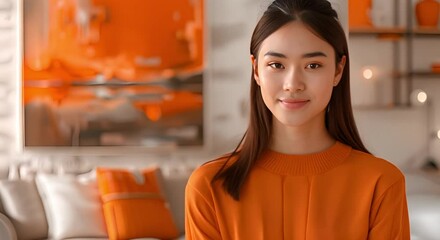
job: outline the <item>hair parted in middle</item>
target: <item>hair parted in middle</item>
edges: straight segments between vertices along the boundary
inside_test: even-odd
[[[258,22],[253,32],[250,45],[250,54],[257,60],[260,48],[265,39],[283,26],[294,21],[301,21],[309,30],[332,46],[335,52],[335,68],[345,55],[346,61],[340,82],[333,90],[325,116],[325,126],[332,137],[338,141],[350,146],[354,149],[369,153],[362,142],[354,120],[351,103],[349,76],[349,58],[348,47],[345,33],[338,19],[338,14],[327,0],[276,0],[271,3]],[[240,142],[233,152],[227,155],[228,160],[212,179],[212,183],[218,180],[223,180],[223,187],[235,200],[239,200],[240,190],[250,170],[263,152],[267,149],[272,136],[272,114],[263,101],[260,86],[255,82],[254,71],[252,68],[250,94],[250,116],[248,128]],[[233,164],[226,166],[227,162],[233,157],[237,157]]]

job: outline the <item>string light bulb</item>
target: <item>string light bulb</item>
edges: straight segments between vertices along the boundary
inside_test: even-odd
[[[373,71],[371,68],[367,67],[365,68],[364,68],[362,72],[362,76],[367,80],[371,80],[373,77],[374,76]]]
[[[425,105],[428,101],[429,96],[428,95],[425,91],[420,89],[415,89],[411,94],[411,104],[415,106],[420,106]]]
[[[417,101],[421,103],[425,103],[426,102],[428,97],[426,93],[427,92],[421,91],[417,94]]]

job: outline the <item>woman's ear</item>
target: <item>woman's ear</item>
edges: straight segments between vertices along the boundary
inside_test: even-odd
[[[341,59],[339,63],[337,64],[336,69],[334,81],[334,86],[337,86],[339,83],[342,77],[342,75],[344,71],[346,61],[346,57],[344,54]]]
[[[260,81],[258,73],[258,66],[256,58],[255,59],[254,55],[251,55],[251,59],[253,71],[253,75],[255,80],[258,85],[260,85]]]

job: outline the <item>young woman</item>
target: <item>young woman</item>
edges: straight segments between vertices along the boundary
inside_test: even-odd
[[[252,36],[250,51],[252,64],[250,124],[245,135],[236,150],[226,156],[203,165],[192,174],[186,189],[186,239],[303,239],[329,240],[380,239],[410,239],[404,176],[394,165],[370,154],[361,141],[353,117],[350,99],[349,72],[349,56],[345,35],[335,12],[327,0],[275,0],[268,8],[258,23]]]

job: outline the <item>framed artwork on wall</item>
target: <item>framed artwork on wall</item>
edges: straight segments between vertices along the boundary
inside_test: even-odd
[[[204,74],[205,70],[204,57],[205,30],[204,23],[204,0],[181,0],[159,1],[132,0],[128,1],[108,0],[22,0],[22,75],[23,142],[25,147],[94,146],[160,146],[167,145],[179,147],[192,146],[202,146],[204,142],[203,99]]]

